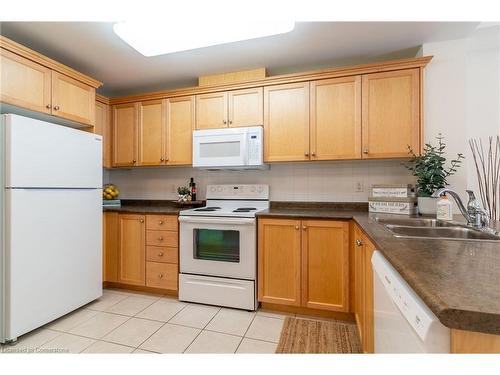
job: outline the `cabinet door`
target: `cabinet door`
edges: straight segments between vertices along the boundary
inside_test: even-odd
[[[228,92],[229,112],[229,127],[243,127],[263,125],[263,88],[253,88],[249,89],[237,90]]]
[[[300,306],[301,302],[300,281],[301,246],[300,221],[296,220],[266,219],[259,219],[258,246],[258,301],[285,305]]]
[[[95,116],[94,133],[98,134],[102,136],[103,165],[106,169],[111,167],[111,131],[110,110],[109,105],[96,101],[95,108]]]
[[[362,76],[362,158],[393,158],[408,157],[408,145],[418,154],[420,150],[420,105],[419,69],[409,69],[397,71],[368,74]]]
[[[119,264],[118,281],[121,283],[136,285],[145,285],[145,217],[142,215],[127,215],[119,214]]]
[[[168,165],[188,165],[192,164],[192,134],[195,123],[195,96],[188,96],[182,97],[167,99],[166,104],[167,130],[166,138],[165,142],[166,146],[165,157]]]
[[[345,221],[334,221],[308,220],[302,222],[302,306],[309,308],[348,312],[349,288],[349,223]]]
[[[0,58],[1,82],[0,98],[1,102],[44,113],[51,114],[51,70],[4,49],[0,49],[1,54]]]
[[[134,166],[137,162],[137,134],[138,112],[138,104],[136,103],[117,105],[113,107],[113,166]]]
[[[227,92],[221,92],[219,93],[212,93],[196,95],[196,129],[200,129],[223,128],[227,127],[228,117]]]
[[[165,125],[164,102],[161,100],[152,100],[154,101],[141,102],[139,106],[138,148],[139,153],[138,164],[148,166],[164,164],[164,143]]]
[[[87,85],[77,80],[60,73],[52,71],[52,115],[78,122],[90,125],[94,125],[95,119],[95,88]]]
[[[375,247],[365,235],[364,244],[365,242],[364,251],[364,334],[363,347],[365,352],[370,353],[374,353],[374,302],[373,279],[373,273],[371,260]]]
[[[311,104],[310,149],[312,160],[361,159],[361,76],[353,76],[324,80],[314,81],[310,83]]]
[[[354,239],[355,243],[354,248],[354,268],[355,276],[354,280],[355,284],[354,290],[355,300],[355,316],[361,343],[364,344],[365,310],[365,287],[364,266],[365,268],[364,253],[365,244],[364,241],[364,236],[360,229],[356,226],[354,230]]]
[[[294,161],[309,160],[309,83],[298,83],[264,87],[264,160],[268,162],[279,161]]]
[[[103,282],[118,282],[118,266],[119,228],[118,213],[114,212],[105,212],[103,215]]]

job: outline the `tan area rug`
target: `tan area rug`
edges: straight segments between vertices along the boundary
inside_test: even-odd
[[[321,321],[301,319],[287,317],[284,323],[276,353],[307,353],[311,354],[318,353],[361,353],[362,351],[355,324],[354,323],[338,321]]]

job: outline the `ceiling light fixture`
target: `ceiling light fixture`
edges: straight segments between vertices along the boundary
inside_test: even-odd
[[[114,32],[128,44],[143,55],[148,57],[218,45],[281,34],[292,31],[296,25],[293,21],[273,20],[260,21],[256,20],[252,22],[245,21],[241,22],[235,20],[220,22],[213,21],[204,23],[168,22],[160,24],[151,23],[121,22],[113,25]]]

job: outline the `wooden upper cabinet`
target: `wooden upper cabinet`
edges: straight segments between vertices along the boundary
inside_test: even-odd
[[[165,144],[166,151],[165,155],[167,164],[172,165],[188,165],[192,164],[192,133],[195,123],[195,96],[172,98],[166,100],[166,108],[167,128]]]
[[[296,83],[264,87],[264,159],[266,162],[285,161],[296,161],[309,160],[309,83]]]
[[[361,159],[361,75],[354,76],[314,81],[310,82],[310,109],[311,113],[310,134],[310,150],[311,160]]]
[[[362,158],[393,158],[408,157],[408,145],[418,154],[420,150],[420,101],[419,68],[368,74],[362,76]]]
[[[139,215],[119,214],[119,257],[118,282],[135,285],[145,285],[145,216]]]
[[[228,92],[229,110],[229,127],[245,127],[263,125],[263,90],[262,86],[257,88],[230,91]]]
[[[60,73],[52,71],[52,114],[59,117],[90,125],[94,125],[95,119],[95,88],[85,84],[75,79]]]
[[[264,302],[296,306],[300,306],[301,302],[300,268],[301,260],[301,249],[300,220],[264,219],[259,219],[258,230],[258,257],[259,261],[258,268],[258,297],[259,301]]]
[[[317,309],[347,312],[349,308],[349,287],[348,283],[349,277],[349,223],[345,221],[305,220],[302,224],[302,306]]]
[[[137,135],[138,121],[139,103],[132,103],[130,104],[114,105],[113,110],[113,166],[133,166],[137,164]]]
[[[227,127],[228,121],[228,109],[227,92],[218,92],[216,93],[212,93],[196,95],[196,129],[203,129],[222,128]]]
[[[95,116],[94,133],[98,134],[102,136],[103,167],[107,168],[111,168],[112,164],[112,141],[111,137],[112,133],[111,128],[111,123],[110,108],[107,104],[96,101],[95,106]]]
[[[138,164],[147,166],[163,164],[165,159],[164,154],[164,140],[166,121],[165,122],[164,100],[153,100],[139,103],[138,148]]]
[[[1,75],[0,100],[5,103],[48,114],[51,114],[51,69],[38,64],[4,49],[1,49],[0,63]]]

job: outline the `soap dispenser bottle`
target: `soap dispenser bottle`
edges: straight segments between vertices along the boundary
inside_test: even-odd
[[[453,220],[452,205],[452,203],[448,198],[446,194],[443,194],[437,204],[437,214],[436,216],[438,220],[444,220],[448,221]]]

